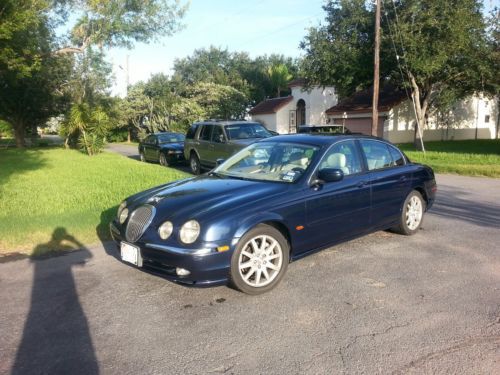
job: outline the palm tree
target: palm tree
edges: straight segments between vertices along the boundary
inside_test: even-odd
[[[268,67],[268,75],[270,80],[273,87],[276,91],[278,97],[280,97],[281,90],[285,88],[288,82],[292,79],[292,75],[290,74],[286,65],[284,64],[278,64]]]

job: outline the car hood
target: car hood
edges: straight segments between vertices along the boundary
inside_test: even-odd
[[[184,146],[184,143],[182,142],[178,142],[180,143],[168,143],[162,144],[160,145],[161,149],[168,149],[179,150],[183,150]]]
[[[193,219],[202,220],[212,215],[225,214],[232,210],[241,211],[245,206],[253,208],[288,190],[290,185],[283,183],[253,181],[229,178],[222,178],[215,176],[204,175],[198,177],[179,181],[171,184],[160,186],[138,194],[130,198],[135,206],[146,203],[153,204],[157,208],[156,220],[174,219],[185,220]]]

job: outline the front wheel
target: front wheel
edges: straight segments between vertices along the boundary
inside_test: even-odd
[[[160,165],[167,167],[169,166],[169,164],[165,155],[166,154],[161,153],[159,159]]]
[[[426,204],[421,194],[417,191],[412,191],[407,197],[404,203],[399,224],[395,227],[391,229],[398,233],[406,235],[412,235],[416,233],[421,226],[423,221],[423,217],[425,210]]]
[[[283,235],[276,229],[267,225],[258,225],[247,233],[240,239],[239,243],[232,256],[231,263],[230,277],[232,285],[242,292],[253,295],[264,293],[274,288],[282,279],[286,271],[289,261],[289,246],[287,241]]]
[[[193,174],[198,175],[201,173],[201,165],[198,156],[193,151],[190,156],[190,167]]]

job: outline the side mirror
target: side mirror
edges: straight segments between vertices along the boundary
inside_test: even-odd
[[[325,168],[321,170],[320,170],[318,174],[318,179],[322,180],[326,182],[336,182],[341,180],[344,178],[344,174],[342,170],[333,168]]]
[[[218,143],[225,143],[225,138],[223,134],[220,134],[217,140]]]
[[[226,159],[219,158],[217,159],[216,160],[216,167],[217,167],[226,161],[224,160]]]

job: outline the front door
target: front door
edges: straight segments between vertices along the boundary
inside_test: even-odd
[[[344,177],[341,181],[326,183],[316,189],[311,187],[306,202],[307,223],[311,241],[311,249],[335,243],[363,232],[368,228],[370,219],[371,192],[368,182],[368,175],[363,167],[361,154],[354,140],[347,140],[334,144],[325,155],[320,163],[318,171],[324,168],[331,168],[343,170]]]
[[[209,124],[204,124],[200,132],[198,140],[200,144],[196,148],[199,155],[200,161],[202,165],[210,165],[210,152],[211,134],[214,126]]]

